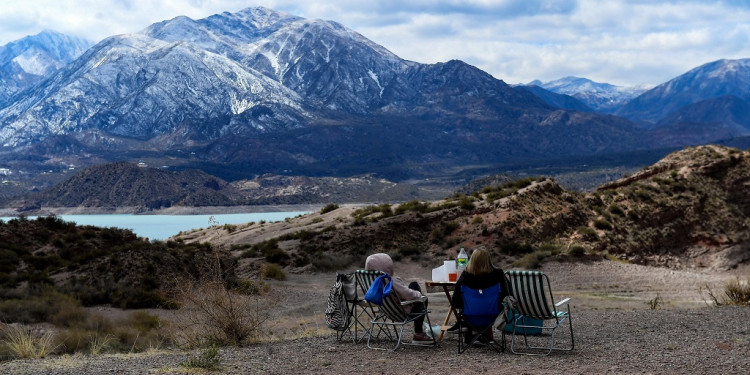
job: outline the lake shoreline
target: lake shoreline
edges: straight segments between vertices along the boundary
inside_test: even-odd
[[[19,211],[12,208],[0,208],[0,217],[37,216],[64,215],[92,215],[115,214],[152,215],[201,215],[224,214],[251,213],[304,211],[314,212],[322,208],[325,204],[291,204],[289,205],[254,205],[232,206],[208,206],[194,207],[176,206],[152,210],[137,206],[123,207],[43,207],[37,210]]]

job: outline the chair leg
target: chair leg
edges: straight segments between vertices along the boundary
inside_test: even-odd
[[[542,327],[542,330],[550,330],[550,336],[547,346],[538,346],[530,345],[528,341],[528,336],[525,325],[518,325],[517,323],[519,319],[514,319],[514,328],[511,339],[511,352],[515,354],[534,355],[539,355],[544,356],[548,355],[553,351],[573,351],[575,346],[572,324],[569,312],[560,320],[555,320],[553,327]],[[557,330],[564,322],[567,318],[568,320],[569,331],[571,336],[571,346],[568,348],[561,348],[557,347],[555,342],[556,338]],[[530,349],[532,351],[524,351],[516,350],[516,339],[515,341],[516,332],[515,327],[521,328],[524,339],[524,345],[526,349]]]

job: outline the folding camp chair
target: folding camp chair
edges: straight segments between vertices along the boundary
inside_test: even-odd
[[[512,331],[511,344],[511,352],[516,354],[539,355],[548,355],[552,350],[569,351],[574,349],[574,342],[573,329],[570,310],[570,298],[566,298],[555,304],[551,290],[548,276],[541,271],[524,271],[514,270],[505,272],[509,282],[510,293],[512,302],[511,307],[515,312],[508,322],[517,328]],[[567,319],[570,332],[570,346],[555,347],[555,332]],[[544,332],[549,332],[548,344],[544,346],[535,346],[530,344],[526,329],[540,329]],[[521,331],[524,338],[524,346],[516,350],[516,331]],[[541,320],[544,324],[540,327],[523,322],[524,317]],[[557,310],[564,305],[568,311]]]
[[[383,305],[379,306],[370,303],[374,317],[371,321],[370,331],[368,333],[368,340],[367,344],[368,348],[387,350],[387,348],[373,347],[373,339],[379,339],[381,334],[385,334],[389,341],[396,343],[391,350],[395,351],[401,344],[421,346],[437,346],[437,339],[432,335],[432,343],[427,345],[413,342],[403,342],[403,336],[404,330],[407,325],[412,323],[421,316],[425,316],[430,327],[432,326],[429,317],[429,310],[407,313],[403,310],[402,306],[419,302],[426,302],[428,297],[424,296],[415,300],[405,301],[401,301],[396,292],[393,291],[383,298]],[[364,294],[377,277],[384,273],[380,271],[366,270],[358,270],[356,273],[361,290]]]
[[[344,294],[347,306],[348,314],[350,318],[348,325],[344,330],[337,332],[337,339],[342,340],[347,333],[350,336],[355,344],[361,341],[369,330],[369,322],[374,316],[368,302],[363,299],[364,294],[358,294],[358,290],[357,279],[355,273],[349,273],[343,274],[337,273],[337,279],[342,281],[343,285]]]
[[[486,342],[481,342],[499,352],[504,351],[504,339],[499,342],[494,340],[493,333],[493,328],[495,321],[500,314],[500,310],[498,305],[500,297],[501,286],[499,283],[488,288],[480,289],[476,289],[470,288],[465,285],[461,285],[461,294],[463,298],[463,308],[459,314],[458,319],[458,326],[459,338],[458,350],[460,354],[476,343],[480,339],[485,338]],[[471,337],[466,337],[464,327],[473,333]]]

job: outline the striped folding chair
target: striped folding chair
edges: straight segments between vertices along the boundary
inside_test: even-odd
[[[356,274],[352,273],[337,273],[337,279],[343,282],[344,295],[350,320],[346,328],[337,333],[337,339],[342,340],[347,332],[355,344],[363,340],[369,330],[369,322],[374,316],[368,302],[364,300],[364,294],[359,294],[358,290]]]
[[[511,344],[511,352],[516,354],[539,355],[548,355],[552,350],[571,351],[575,348],[570,308],[570,298],[566,298],[556,304],[552,293],[548,276],[541,271],[531,271],[514,270],[506,272],[511,296],[513,302],[510,307],[516,311],[508,322],[518,328],[512,331]],[[561,326],[567,319],[570,332],[570,345],[556,346],[555,338],[557,328]],[[543,333],[542,338],[548,338],[547,344],[543,346],[530,344],[526,329],[537,329],[541,328]],[[528,325],[523,321],[524,317],[541,320],[543,323],[542,327]],[[523,335],[523,345],[516,342],[516,331],[521,331]],[[565,312],[559,309],[566,307]],[[519,348],[515,348],[518,343]]]
[[[437,341],[433,334],[432,339],[432,344],[424,344],[408,342],[403,342],[403,334],[406,326],[413,323],[419,316],[425,316],[430,327],[432,326],[429,317],[429,310],[407,313],[403,310],[402,306],[418,302],[423,302],[427,300],[426,295],[419,299],[408,301],[401,301],[396,292],[392,291],[389,295],[384,297],[382,306],[371,304],[372,312],[375,317],[371,320],[371,324],[367,344],[368,348],[386,350],[389,348],[373,347],[374,341],[380,338],[383,333],[391,343],[395,343],[391,350],[395,351],[401,344],[420,346],[437,346]],[[384,273],[380,271],[366,270],[357,270],[356,273],[358,282],[364,295],[377,277]]]

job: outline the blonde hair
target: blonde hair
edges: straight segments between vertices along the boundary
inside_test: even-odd
[[[469,260],[466,267],[465,271],[471,274],[475,275],[491,273],[495,269],[491,262],[489,252],[484,248],[478,248],[473,251]]]

